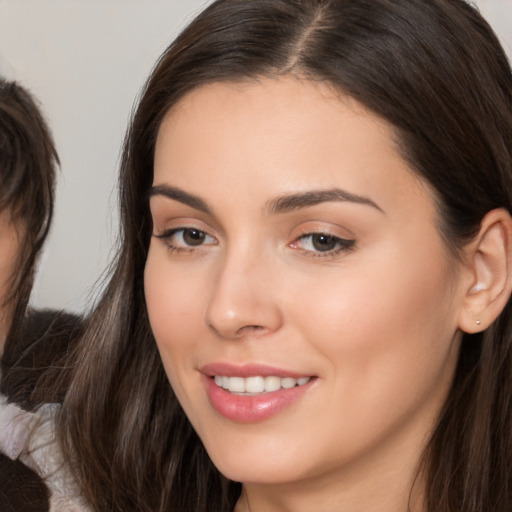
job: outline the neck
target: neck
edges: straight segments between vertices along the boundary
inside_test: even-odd
[[[419,492],[413,489],[395,485],[387,486],[387,479],[383,478],[381,484],[372,488],[348,488],[340,485],[333,493],[332,489],[328,492],[321,486],[315,487],[310,485],[298,490],[287,489],[280,486],[270,490],[267,486],[244,486],[239,500],[235,508],[235,512],[312,512],[355,512],[426,512],[417,496]]]

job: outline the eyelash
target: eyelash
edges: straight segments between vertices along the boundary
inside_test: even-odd
[[[342,253],[349,252],[355,248],[355,240],[341,238],[326,232],[311,232],[302,235],[295,239],[289,246],[300,251],[307,257],[320,258],[333,258]],[[177,245],[171,241],[174,236],[181,232],[181,237],[185,236],[187,232],[190,234],[194,232],[198,235],[205,238],[216,240],[204,231],[190,227],[180,227],[167,230],[162,233],[154,236],[157,238],[164,241],[171,253],[189,253],[199,250],[206,245],[216,245],[216,243],[209,243],[207,244],[201,243],[195,246],[186,244],[183,240],[181,245]],[[313,243],[313,237],[324,237],[336,245],[336,248],[324,251],[311,249],[305,249],[297,246],[300,242],[309,239]]]
[[[290,246],[301,250],[306,257],[319,258],[333,258],[342,253],[349,252],[355,248],[355,240],[341,238],[326,232],[313,232],[309,233],[306,233],[297,238]],[[302,240],[311,239],[311,243],[313,241],[313,237],[325,237],[333,242],[337,246],[334,249],[323,251],[318,250],[304,249],[297,247],[297,243]]]
[[[211,236],[206,233],[206,232],[196,228],[188,227],[181,227],[167,230],[160,234],[155,236],[155,237],[164,241],[168,248],[171,253],[188,253],[193,252],[199,249],[204,246],[204,243],[196,246],[192,245],[187,245],[183,241],[183,245],[179,246],[171,242],[172,239],[176,234],[181,233],[182,239],[186,232],[195,232],[205,237],[208,237],[214,240]],[[210,245],[215,245],[213,244],[207,244]]]

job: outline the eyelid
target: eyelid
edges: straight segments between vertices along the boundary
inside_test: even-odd
[[[309,253],[318,257],[325,256],[323,257],[331,256],[337,254],[341,252],[345,252],[353,249],[355,245],[355,240],[343,238],[326,233],[320,232],[316,232],[302,235],[294,240],[290,245],[293,248],[301,250],[305,253]],[[298,242],[307,238],[317,236],[315,235],[325,236],[334,240],[338,247],[332,249],[323,251],[321,250],[309,249],[305,249],[298,246]]]
[[[207,232],[213,236],[221,235],[223,231],[216,218],[211,215],[197,211],[188,206],[165,198],[160,201],[160,196],[152,196],[157,199],[156,204],[150,206],[151,217],[154,231],[162,232],[174,228],[192,228]]]
[[[195,229],[210,234],[218,232],[212,225],[200,216],[190,215],[176,215],[171,212],[166,211],[158,214],[153,213],[152,216],[153,228],[153,232],[165,233],[172,230],[185,229]]]
[[[191,222],[191,224],[181,223],[175,227],[169,227],[163,230],[156,230],[153,234],[154,237],[162,241],[167,247],[170,252],[185,253],[196,253],[206,248],[218,244],[216,237],[210,234],[209,230],[203,229]],[[196,231],[204,234],[206,239],[210,238],[213,242],[207,240],[203,243],[196,245],[193,244],[189,245],[184,241],[180,243],[171,240],[174,236],[181,232],[183,237],[186,231]]]
[[[184,231],[195,231],[203,233],[210,238],[215,239],[215,237],[208,233],[206,230],[198,228],[194,226],[178,226],[180,227],[166,229],[159,233],[160,234],[155,233],[154,236],[159,239],[169,238],[175,234]]]
[[[355,236],[346,229],[330,224],[311,222],[306,222],[298,227],[292,237],[293,241],[288,246],[301,252],[306,256],[318,258],[334,258],[355,249],[356,245],[356,241]],[[337,241],[337,246],[331,250],[323,251],[301,247],[301,241],[316,235],[325,236]]]
[[[294,227],[290,234],[290,238],[297,239],[303,236],[315,234],[322,234],[346,240],[356,240],[356,234],[351,230],[344,226],[339,225],[339,224],[327,221],[307,221],[299,224],[298,226]]]

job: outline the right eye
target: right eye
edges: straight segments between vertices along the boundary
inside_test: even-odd
[[[158,235],[154,235],[159,239],[162,239],[171,250],[183,251],[192,250],[197,247],[205,245],[214,245],[217,243],[215,239],[204,231],[194,228],[189,228],[184,227],[180,228],[170,229]]]

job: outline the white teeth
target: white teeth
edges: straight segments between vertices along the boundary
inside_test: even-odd
[[[297,380],[293,378],[283,378],[281,382],[281,386],[286,389],[294,388],[297,383]]]
[[[232,377],[215,375],[214,380],[216,384],[229,392],[239,394],[243,393],[252,394],[259,394],[259,393],[276,391],[280,389],[290,389],[296,386],[301,386],[310,381],[310,377],[305,377],[297,379],[289,377],[281,378],[277,376],[269,376],[265,377],[259,376],[252,376],[247,378],[239,377]]]
[[[263,377],[257,376],[255,377],[250,377],[245,380],[245,392],[252,393],[260,393],[265,391],[265,380]]]
[[[229,391],[235,393],[241,393],[245,392],[245,379],[241,377],[233,377],[229,378]]]
[[[280,389],[281,387],[281,380],[279,377],[273,376],[269,376],[265,377],[265,391],[267,392],[276,391]]]

